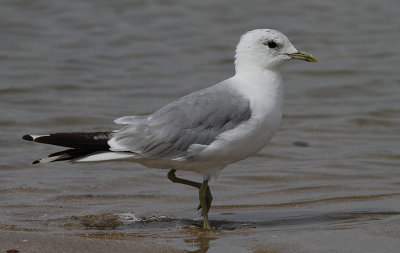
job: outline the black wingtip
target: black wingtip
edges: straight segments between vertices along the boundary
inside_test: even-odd
[[[34,140],[32,136],[30,135],[24,135],[22,138],[23,140],[32,141]]]
[[[36,160],[32,162],[32,164],[36,164],[40,163],[40,160]]]

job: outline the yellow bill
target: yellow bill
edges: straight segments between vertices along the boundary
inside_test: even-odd
[[[318,61],[315,56],[309,53],[302,51],[299,50],[298,52],[290,54],[288,54],[292,59],[303,60],[309,62],[316,62]]]

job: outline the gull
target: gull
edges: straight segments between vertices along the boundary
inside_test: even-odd
[[[258,152],[268,143],[280,126],[284,94],[282,78],[279,69],[292,58],[309,62],[318,62],[313,55],[296,49],[285,35],[273,29],[255,29],[244,34],[237,45],[234,64],[236,72],[234,76],[207,88],[197,91],[178,99],[147,116],[127,116],[116,119],[114,123],[124,125],[120,130],[101,132],[77,132],[55,133],[44,135],[23,135],[24,140],[66,147],[70,149],[54,153],[45,158],[34,161],[33,164],[61,161],[69,161],[73,163],[88,163],[110,161],[126,161],[135,162],[151,168],[169,169],[167,176],[170,181],[198,188],[200,204],[198,208],[203,216],[203,229],[211,229],[208,218],[208,213],[211,207],[212,197],[208,183],[211,178],[217,177],[221,170],[230,164],[244,159]],[[203,182],[200,183],[180,178],[175,175],[177,170],[193,171],[203,175]]]

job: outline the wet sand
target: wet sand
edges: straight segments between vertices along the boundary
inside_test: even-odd
[[[338,174],[328,175],[303,170],[301,181],[290,172],[277,171],[269,173],[268,178],[260,178],[256,180],[251,176],[243,177],[234,186],[231,181],[236,179],[241,173],[241,162],[219,180],[211,183],[215,201],[210,213],[211,224],[215,230],[208,231],[202,230],[202,221],[195,209],[197,192],[187,187],[170,183],[165,179],[163,171],[138,168],[137,172],[144,182],[131,178],[115,180],[121,183],[133,180],[138,184],[124,194],[103,191],[109,191],[108,187],[94,189],[85,183],[78,184],[68,190],[76,194],[53,193],[48,185],[41,188],[23,188],[18,190],[23,197],[28,191],[30,196],[39,196],[46,205],[2,205],[3,210],[15,217],[13,223],[0,223],[0,249],[4,251],[14,249],[24,252],[50,252],[56,248],[59,252],[79,252],[83,249],[89,252],[222,252],[228,251],[233,252],[396,252],[400,246],[400,231],[399,192],[394,191],[395,187],[389,192],[377,194],[386,187],[382,185],[371,192],[371,188],[361,188],[352,177],[346,180]],[[106,182],[111,176],[101,172],[96,178],[88,176],[100,171],[88,171],[87,181]],[[150,185],[145,179],[152,181],[153,190],[157,189],[156,185],[162,185],[163,194],[153,194],[139,190],[143,187],[148,189]],[[82,185],[89,187],[91,194],[76,193],[76,186],[82,192]],[[16,192],[16,188],[1,192],[3,197]],[[360,181],[369,180],[370,176],[358,176]],[[387,184],[387,178],[372,179]],[[68,178],[61,172],[60,178]],[[113,190],[118,192],[118,187],[112,186]],[[347,181],[353,181],[352,185],[348,185]],[[324,184],[328,179],[330,184]],[[280,189],[279,184],[285,187]]]
[[[110,252],[182,252],[174,248],[174,247],[161,245],[153,240],[140,237],[136,238],[132,236],[128,239],[123,240],[119,239],[113,240],[106,236],[103,238],[100,236],[96,239],[91,238],[90,235],[86,236],[75,236],[41,232],[30,232],[0,231],[0,252],[14,253],[33,252],[49,253],[56,252]]]
[[[36,231],[13,226],[1,226],[0,239],[0,252],[7,252],[40,252],[179,252],[288,252],[397,252],[400,244],[399,214],[390,212],[370,213],[355,212],[346,214],[340,213],[323,215],[319,217],[314,215],[306,215],[291,217],[272,218],[265,222],[254,222],[250,224],[229,222],[225,220],[211,222],[213,226],[218,227],[218,229],[211,231],[202,230],[200,222],[186,221],[175,222],[173,226],[166,230],[165,225],[155,224],[145,225],[146,232],[128,226],[115,231],[114,224],[107,224],[106,220],[104,230],[87,230],[81,233],[57,233],[46,231]],[[154,221],[154,223],[167,222],[165,221]],[[138,232],[128,232],[132,230]]]

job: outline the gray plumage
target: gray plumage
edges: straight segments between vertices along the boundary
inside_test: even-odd
[[[115,133],[109,143],[112,151],[128,151],[136,153],[143,158],[194,159],[197,154],[218,137],[221,133],[234,128],[243,122],[249,119],[251,115],[250,102],[235,90],[231,89],[224,81],[214,86],[192,93],[177,100],[160,109],[151,115],[142,117],[128,116],[116,120],[117,123],[130,124]]]

